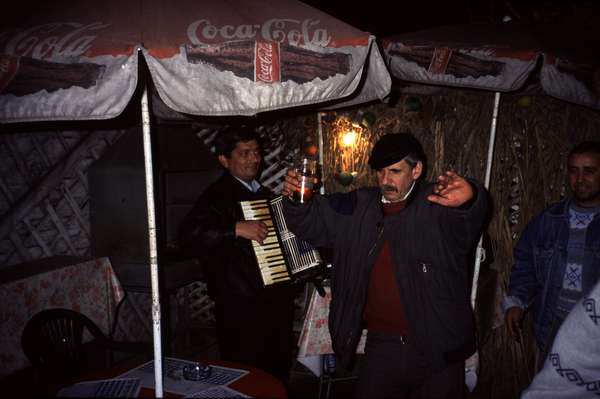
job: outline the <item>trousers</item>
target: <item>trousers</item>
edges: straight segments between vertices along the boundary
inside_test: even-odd
[[[425,358],[411,343],[410,339],[386,333],[369,331],[365,348],[365,354],[360,370],[354,394],[355,398],[395,398],[418,399],[456,399],[465,398],[466,394],[464,363],[460,362],[451,364],[441,371],[432,373],[427,370]]]
[[[258,301],[246,298],[234,298],[230,296],[226,300],[216,303],[215,313],[220,354],[222,359],[241,363],[260,368],[270,373],[287,385],[291,368],[294,343],[293,330],[294,305],[292,300],[270,301]]]

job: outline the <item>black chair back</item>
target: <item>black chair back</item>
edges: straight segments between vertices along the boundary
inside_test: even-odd
[[[88,331],[92,337],[92,342],[105,344],[108,340],[95,323],[86,316],[78,312],[69,309],[55,308],[42,311],[34,315],[26,325],[23,332],[21,342],[24,353],[35,368],[41,373],[51,378],[73,376],[90,368],[88,353],[84,349],[84,332]]]

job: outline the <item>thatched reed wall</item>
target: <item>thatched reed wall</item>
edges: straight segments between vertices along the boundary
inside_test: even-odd
[[[506,94],[501,97],[490,185],[489,189],[493,202],[492,217],[485,231],[486,260],[482,263],[476,305],[480,361],[479,384],[475,393],[478,398],[516,398],[521,390],[529,383],[533,372],[534,347],[529,316],[525,323],[523,344],[517,344],[507,336],[498,304],[506,289],[512,263],[512,249],[528,221],[548,205],[568,195],[566,184],[566,154],[573,145],[583,140],[600,138],[600,113],[547,97],[524,97]],[[327,192],[347,191],[359,186],[375,184],[375,177],[364,162],[376,138],[382,135],[399,131],[410,130],[421,140],[429,160],[428,179],[447,169],[484,181],[494,97],[494,93],[460,90],[451,90],[443,94],[427,96],[401,95],[388,104],[377,104],[342,113],[329,112],[323,115],[324,155],[324,185]],[[341,116],[367,121],[364,133],[369,141],[363,145],[362,154],[352,154],[359,162],[355,170],[357,175],[352,185],[342,185],[335,177],[339,163],[340,149],[336,142],[340,131],[336,130]]]

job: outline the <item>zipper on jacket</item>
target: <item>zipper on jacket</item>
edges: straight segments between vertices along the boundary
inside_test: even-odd
[[[370,249],[367,255],[367,257],[369,257],[371,256],[373,251],[376,247],[382,236],[384,229],[383,223],[381,223],[381,227],[378,228],[378,234],[376,239],[374,243]]]

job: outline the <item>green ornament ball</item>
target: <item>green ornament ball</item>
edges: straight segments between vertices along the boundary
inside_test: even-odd
[[[421,100],[419,98],[415,97],[410,97],[406,99],[405,104],[407,110],[413,112],[417,112],[421,110],[422,106]]]
[[[374,124],[376,120],[376,116],[372,113],[370,112],[366,112],[363,116],[362,122],[365,126],[370,127],[372,127]]]
[[[350,185],[353,182],[354,178],[353,174],[348,172],[343,172],[336,174],[335,177],[339,184],[346,186]]]
[[[531,106],[533,100],[531,96],[521,96],[517,101],[517,105],[521,106],[519,107],[527,108]]]

